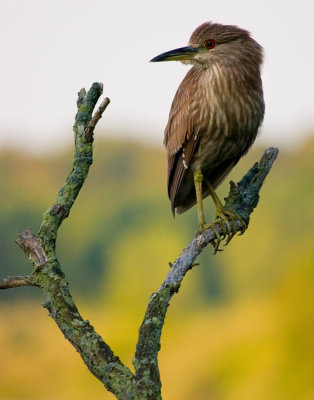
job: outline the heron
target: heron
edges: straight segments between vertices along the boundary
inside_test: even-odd
[[[240,215],[223,206],[215,191],[237,163],[248,151],[255,140],[260,126],[263,120],[265,108],[261,76],[261,67],[263,59],[263,48],[254,40],[249,32],[236,26],[210,22],[205,22],[196,28],[190,38],[188,46],[165,52],[153,58],[151,62],[172,61],[180,61],[184,64],[192,65],[178,88],[172,103],[164,135],[164,142],[168,157],[168,193],[173,214],[181,214],[197,204],[199,233],[210,227],[214,230],[216,237],[214,242],[215,252],[218,250],[220,241],[227,236],[227,244],[237,231],[236,220],[240,221],[241,234],[247,227],[247,223]],[[202,200],[210,194],[216,207],[216,218],[213,224],[205,223]],[[220,224],[223,234],[219,235],[215,227],[216,222]]]

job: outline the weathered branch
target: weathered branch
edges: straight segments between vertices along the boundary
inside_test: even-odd
[[[91,140],[93,136],[94,129],[96,126],[103,113],[109,104],[110,103],[110,99],[106,97],[102,102],[98,109],[90,121],[85,131],[85,137],[87,140]]]
[[[109,99],[105,98],[96,112],[94,116],[92,114],[97,102],[103,91],[103,86],[99,83],[94,83],[89,91],[86,93],[85,89],[80,90],[77,101],[78,111],[75,118],[75,123],[73,128],[75,133],[75,151],[72,170],[66,180],[65,184],[60,190],[54,204],[44,214],[42,223],[39,233],[39,237],[43,242],[50,243],[55,245],[57,230],[65,218],[68,217],[71,208],[86,178],[91,164],[93,160],[93,149],[92,144],[93,140],[93,132],[96,122],[100,119],[103,112],[109,103]],[[85,134],[88,130],[88,135]]]
[[[135,379],[137,384],[137,388],[145,399],[157,399],[161,398],[160,392],[161,384],[159,375],[158,362],[157,356],[160,349],[160,340],[162,329],[169,303],[173,295],[178,292],[185,274],[194,266],[194,261],[204,248],[211,242],[215,240],[215,234],[212,229],[208,229],[190,242],[171,266],[165,280],[157,292],[152,294],[141,326],[139,332],[139,336],[135,355],[133,361],[135,369]],[[269,148],[265,152],[261,160],[253,166],[237,185],[233,182],[230,183],[230,190],[229,195],[225,200],[225,205],[230,209],[234,210],[243,218],[248,221],[253,210],[257,205],[259,198],[259,191],[278,154],[278,149],[274,148]],[[220,224],[216,224],[215,227],[219,234],[223,233]],[[236,221],[237,230],[241,232],[241,225],[240,221]]]
[[[173,294],[177,292],[187,271],[197,264],[193,262],[207,244],[215,240],[215,234],[212,229],[208,229],[189,243],[171,267],[165,280],[157,292],[151,295],[143,322],[140,328],[138,342],[133,362],[135,369],[134,374],[125,366],[89,323],[81,317],[71,296],[68,286],[56,255],[56,242],[58,229],[68,215],[81,188],[84,183],[93,160],[93,135],[95,127],[109,103],[109,99],[105,98],[93,116],[94,108],[102,93],[102,84],[94,83],[88,93],[83,89],[79,92],[77,101],[78,111],[75,118],[74,130],[75,134],[75,151],[72,169],[52,206],[45,212],[39,232],[37,236],[28,230],[20,233],[17,243],[33,263],[34,269],[30,276],[4,278],[0,283],[0,290],[21,286],[37,286],[43,291],[45,298],[43,305],[49,312],[65,336],[80,354],[89,370],[120,400],[161,400],[161,385],[157,358],[160,347],[161,334],[168,306]],[[251,213],[258,202],[260,188],[277,155],[278,150],[270,148],[265,153],[260,162],[254,165],[251,169],[237,185],[231,183],[230,195],[226,199],[226,206],[232,209],[248,222]],[[216,232],[222,234],[221,226],[217,223]],[[237,230],[241,230],[241,221],[236,221]]]
[[[55,250],[58,229],[63,221],[69,214],[72,206],[86,178],[93,159],[93,150],[92,146],[94,129],[102,114],[109,103],[109,99],[105,98],[93,116],[93,112],[97,102],[102,93],[102,84],[94,83],[88,93],[83,88],[78,94],[78,111],[75,118],[74,130],[75,134],[75,150],[72,170],[69,174],[64,185],[60,190],[54,203],[44,214],[38,237],[28,230],[20,233],[17,243],[34,264],[34,270],[30,276],[18,279],[6,278],[2,281],[2,286],[11,287],[26,285],[40,286],[45,296],[44,307],[48,309],[50,315],[55,321],[64,335],[72,344],[80,354],[88,368],[96,377],[102,381],[107,389],[115,394],[118,399],[133,399],[133,376],[131,372],[114,354],[110,348],[96,332],[89,322],[81,317],[71,296],[68,285],[59,264]]]
[[[15,241],[19,246],[34,264],[39,267],[43,267],[48,261],[48,258],[42,246],[40,239],[34,235],[32,233],[29,229],[19,233],[19,238]]]
[[[24,286],[37,286],[30,282],[30,276],[10,276],[3,278],[0,282],[0,289],[7,289]]]

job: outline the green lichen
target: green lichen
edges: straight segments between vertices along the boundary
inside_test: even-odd
[[[38,234],[43,249],[48,259],[44,266],[38,265],[33,259],[34,270],[30,280],[42,289],[46,299],[42,304],[44,308],[48,309],[50,315],[54,319],[65,336],[79,352],[90,371],[103,382],[107,389],[114,393],[117,398],[122,400],[139,399],[135,394],[133,376],[130,370],[122,364],[120,360],[96,332],[89,322],[81,317],[70,294],[69,288],[56,256],[55,249],[58,229],[63,221],[67,217],[76,198],[86,178],[93,159],[93,149],[91,141],[85,140],[85,131],[91,119],[94,108],[102,92],[102,84],[94,83],[88,93],[83,89],[79,92],[78,103],[78,111],[76,115],[74,128],[75,136],[75,150],[72,170],[67,178],[65,183],[58,193],[55,203],[44,213],[41,226]]]

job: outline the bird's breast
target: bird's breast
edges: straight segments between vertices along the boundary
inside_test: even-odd
[[[214,162],[217,157],[221,161],[225,158],[229,158],[236,157],[246,152],[255,140],[258,128],[262,121],[264,113],[264,105],[262,87],[259,71],[256,71],[256,77],[248,77],[242,73],[241,68],[222,67],[218,65],[213,65],[209,68],[196,71],[194,77],[197,88],[193,93],[192,100],[195,116],[199,119],[194,125],[198,126],[199,144],[199,150],[196,155],[195,159],[197,168],[205,163]]]

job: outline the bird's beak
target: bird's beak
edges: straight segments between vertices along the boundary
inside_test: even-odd
[[[151,62],[170,61],[175,61],[192,60],[194,59],[196,54],[200,52],[200,48],[195,48],[191,46],[187,46],[181,48],[175,49],[161,54],[157,56],[150,60]]]

